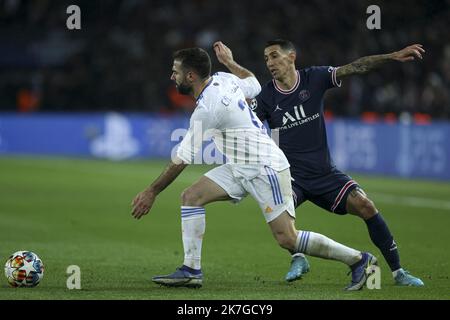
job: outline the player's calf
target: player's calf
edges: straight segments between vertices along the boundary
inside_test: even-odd
[[[294,235],[293,237],[284,232],[278,232],[273,234],[277,242],[280,246],[281,247],[291,252],[294,250],[295,246],[296,237]]]
[[[296,251],[297,230],[295,228],[293,219],[287,212],[283,212],[279,217],[269,223],[272,232],[278,244],[283,248],[290,251],[291,253]]]

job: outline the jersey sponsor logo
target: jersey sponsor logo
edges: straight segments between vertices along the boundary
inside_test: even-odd
[[[292,116],[289,112],[285,112],[284,116],[283,117],[283,121],[282,125],[284,126],[285,125],[290,121],[291,122],[295,122],[302,119],[306,118],[306,115],[304,109],[302,105],[298,106],[294,106],[294,113]]]
[[[282,111],[282,107],[281,109],[277,103],[276,109],[275,107],[274,112],[277,111]]]
[[[320,118],[320,114],[318,113],[311,115],[306,115],[303,105],[298,105],[300,106],[295,106],[293,107],[293,111],[285,112],[283,115],[281,127],[275,128],[279,130],[284,130],[299,126],[309,122],[317,119]]]

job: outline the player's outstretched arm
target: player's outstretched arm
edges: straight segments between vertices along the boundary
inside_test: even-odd
[[[224,65],[229,69],[231,73],[242,79],[250,77],[256,77],[252,72],[238,64],[238,63],[234,61],[233,57],[232,52],[227,46],[220,41],[214,43],[213,47],[217,57],[218,61]]]
[[[422,55],[425,51],[421,44],[415,44],[407,47],[399,51],[387,54],[376,55],[368,56],[360,58],[353,62],[349,64],[339,67],[336,72],[336,77],[339,79],[352,75],[359,74],[364,74],[369,72],[388,62],[393,61],[405,62],[414,60],[417,58],[422,60]]]
[[[144,215],[146,215],[150,210],[155,200],[157,195],[161,192],[175,180],[182,171],[186,168],[188,164],[184,163],[179,159],[175,159],[175,162],[170,162],[160,176],[147,188],[138,194],[133,200],[131,204],[132,206],[132,211],[131,213],[134,218],[139,219]]]
[[[235,77],[239,78],[237,82],[239,86],[242,90],[246,99],[251,99],[255,97],[259,94],[261,90],[261,86],[255,76],[252,72],[236,63],[233,58],[232,51],[224,44],[220,41],[214,43],[213,47],[219,62],[226,66],[229,70]]]

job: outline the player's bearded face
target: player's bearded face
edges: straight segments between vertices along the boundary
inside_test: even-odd
[[[175,82],[176,88],[179,93],[185,95],[191,95],[193,91],[192,85],[189,82],[187,78],[187,73],[183,72],[182,68],[181,67],[181,63],[178,61],[174,61],[172,72],[171,80]]]
[[[192,94],[193,90],[192,86],[187,83],[187,80],[185,76],[181,83],[176,82],[176,86],[177,90],[180,94],[187,95],[188,95]]]

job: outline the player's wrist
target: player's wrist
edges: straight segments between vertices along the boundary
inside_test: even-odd
[[[149,195],[150,195],[154,197],[158,195],[159,193],[157,189],[156,190],[155,186],[150,186],[144,191]]]
[[[388,60],[399,61],[398,52],[399,51],[394,51],[396,52],[393,52],[389,54],[386,55],[386,59]]]
[[[236,68],[237,64],[234,60],[230,59],[232,60],[223,61],[225,62],[223,63],[225,67],[226,67],[231,71],[235,66]]]

